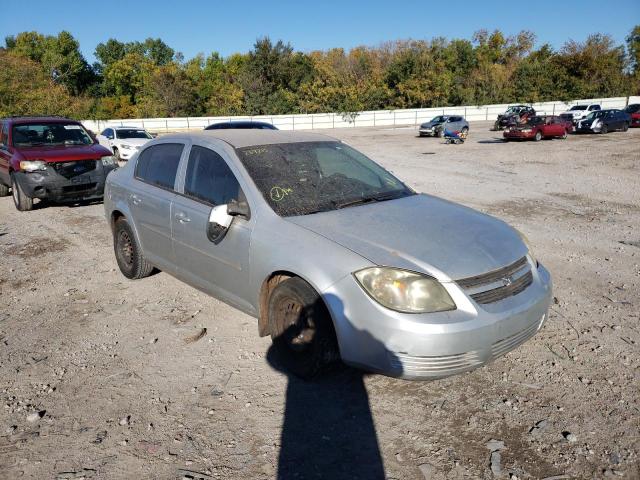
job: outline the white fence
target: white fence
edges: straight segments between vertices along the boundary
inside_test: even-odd
[[[469,121],[494,121],[499,113],[503,113],[510,104],[499,104],[484,106],[469,106],[390,110],[364,111],[347,114],[339,113],[279,115],[198,117],[103,120],[84,120],[84,125],[98,133],[108,126],[130,126],[144,128],[153,132],[172,132],[188,130],[200,130],[209,124],[234,120],[252,120],[269,122],[282,130],[297,130],[386,126],[392,127],[416,125],[441,114],[454,115],[462,115]],[[567,103],[558,101],[531,104],[539,114],[558,114],[576,104],[597,103],[604,108],[624,108],[627,103],[627,97],[616,97],[614,98],[588,99],[578,100]],[[633,96],[628,98],[628,103],[640,103],[640,96]]]

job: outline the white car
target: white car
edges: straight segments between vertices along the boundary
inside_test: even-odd
[[[584,104],[580,105],[576,105],[572,106],[569,110],[562,113],[559,116],[564,119],[572,121],[574,125],[580,120],[586,118],[591,112],[596,111],[600,111],[602,107],[598,104],[589,104],[587,105]]]
[[[111,149],[118,161],[127,161],[145,144],[154,138],[144,128],[121,126],[119,127],[109,127],[103,130],[97,137],[101,145]]]

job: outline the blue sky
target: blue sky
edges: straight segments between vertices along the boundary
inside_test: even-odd
[[[590,32],[609,33],[617,43],[622,43],[632,27],[640,22],[640,0],[521,1],[471,1],[445,2],[437,0],[409,1],[370,0],[366,1],[316,1],[266,0],[220,1],[112,0],[96,2],[30,0],[26,2],[4,0],[0,17],[0,38],[23,31],[34,30],[47,34],[54,34],[67,29],[80,41],[82,51],[91,63],[94,59],[93,52],[97,44],[113,37],[121,41],[143,40],[148,37],[160,37],[170,46],[189,58],[200,52],[217,51],[226,56],[232,53],[249,51],[257,37],[265,36],[290,42],[295,49],[305,51],[335,47],[349,48],[360,45],[376,46],[384,41],[409,38],[428,39],[437,36],[452,38],[469,38],[478,29],[499,29],[509,35],[525,29],[536,32],[538,44],[547,43],[559,48],[567,39],[584,40]]]

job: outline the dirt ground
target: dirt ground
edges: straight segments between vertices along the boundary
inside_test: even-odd
[[[553,273],[555,299],[547,325],[533,339],[494,363],[467,374],[430,382],[410,382],[344,369],[311,383],[291,378],[279,369],[267,338],[258,338],[256,321],[162,273],[140,281],[127,281],[117,269],[102,205],[50,206],[23,213],[16,211],[10,197],[0,199],[0,478],[189,479],[349,478],[372,479],[543,479],[640,478],[640,129],[603,136],[571,136],[566,140],[504,144],[486,123],[474,123],[465,145],[444,145],[440,139],[416,137],[415,128],[322,130],[364,151],[420,191],[431,193],[501,217],[527,234],[538,258]]]

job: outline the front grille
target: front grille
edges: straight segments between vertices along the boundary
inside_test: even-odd
[[[480,304],[486,304],[493,303],[518,294],[525,290],[533,281],[533,276],[526,257],[523,257],[512,264],[500,269],[480,275],[465,278],[456,281],[462,288],[473,291],[469,293],[472,299]],[[482,291],[483,286],[492,287]]]
[[[521,258],[521,259],[506,267],[483,274],[464,278],[456,281],[460,286],[467,289],[493,283],[500,280],[505,277],[510,277],[528,264],[526,256]]]
[[[530,270],[526,274],[520,277],[509,285],[499,287],[483,292],[470,295],[477,303],[484,304],[493,303],[518,294],[525,290],[533,282],[533,276]]]
[[[66,193],[73,193],[82,192],[90,190],[95,189],[97,185],[97,183],[88,183],[86,184],[81,184],[77,185],[65,186],[63,188],[63,192]]]
[[[81,160],[83,161],[61,162],[55,162],[50,164],[55,171],[60,175],[68,179],[87,173],[96,169],[97,164],[97,160]]]
[[[412,374],[425,374],[436,375],[441,374],[444,376],[449,375],[477,367],[485,363],[479,351],[470,351],[465,353],[443,356],[421,356],[421,357],[398,353],[389,354],[389,360],[393,368]]]

